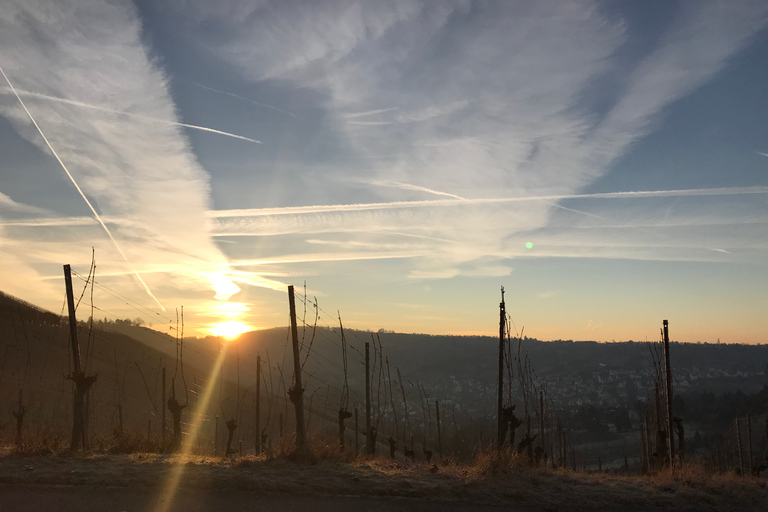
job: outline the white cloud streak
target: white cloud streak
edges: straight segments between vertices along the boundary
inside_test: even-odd
[[[296,117],[295,114],[268,104],[262,103],[231,92],[225,91],[207,86],[194,81],[182,79],[205,90],[221,94],[238,99],[257,106],[267,108],[287,115],[292,117]]]
[[[14,90],[13,94],[27,96],[43,100],[58,102],[80,107],[117,115],[121,116],[125,116],[150,122],[159,123],[175,126],[183,127],[225,136],[258,144],[264,144],[261,141],[247,137],[216,129],[164,119],[121,111],[79,101],[56,97],[30,91],[18,90]]]
[[[452,206],[528,202],[555,201],[569,199],[627,199],[716,196],[759,194],[768,194],[768,186],[756,186],[752,187],[730,187],[706,189],[690,189],[647,191],[636,191],[582,194],[566,194],[556,195],[466,199],[468,198],[437,200],[401,201],[381,203],[326,205],[254,209],[213,210],[208,213],[213,218],[227,217],[243,217],[304,214],[336,212],[355,212],[371,210],[378,210],[435,207],[448,207]]]
[[[93,214],[94,217],[102,227],[116,249],[126,263],[131,267],[132,265],[124,252],[114,237],[74,178],[49,141],[16,90],[8,77],[0,65],[0,72],[6,81],[22,107],[49,149],[65,172],[68,177],[78,192]],[[142,285],[146,292],[163,311],[166,310],[157,299],[139,273],[133,267],[132,272]]]

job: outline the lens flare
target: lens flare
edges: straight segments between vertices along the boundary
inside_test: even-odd
[[[198,416],[198,420],[192,422],[185,438],[183,439],[181,449],[178,455],[178,459],[173,466],[152,510],[156,512],[168,512],[172,506],[186,467],[184,461],[193,451],[201,425],[202,416]],[[197,413],[207,410],[217,382],[216,376],[219,372],[226,355],[228,346],[224,343],[214,364],[197,406]]]

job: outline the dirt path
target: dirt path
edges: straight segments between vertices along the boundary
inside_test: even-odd
[[[222,511],[287,512],[396,512],[417,510],[421,512],[461,511],[472,512],[508,512],[512,510],[541,510],[541,508],[512,509],[508,506],[480,505],[454,501],[433,500],[422,498],[391,498],[364,496],[312,496],[262,495],[246,491],[195,491],[185,490],[176,497],[168,512],[218,512]],[[60,512],[151,512],[156,502],[156,493],[146,489],[104,488],[88,488],[69,486],[38,486],[9,488],[0,484],[0,510],[19,512],[55,511]]]
[[[768,490],[765,479],[741,478],[734,475],[712,475],[701,469],[672,477],[625,477],[613,475],[576,473],[523,466],[503,466],[478,462],[470,466],[410,464],[381,459],[349,462],[325,461],[298,464],[285,460],[228,459],[193,456],[185,458],[156,454],[112,455],[107,454],[26,456],[8,453],[0,456],[0,511],[153,511],[160,492],[173,481],[179,482],[171,510],[188,511],[226,510],[267,510],[280,512],[337,510],[342,511],[416,510],[423,511],[521,511],[556,512],[593,510],[616,511],[761,511],[768,510]]]

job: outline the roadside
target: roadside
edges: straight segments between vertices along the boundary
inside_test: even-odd
[[[174,470],[184,469],[172,510],[254,510],[279,509],[283,512],[295,510],[432,510],[489,510],[543,510],[560,512],[566,510],[735,510],[768,510],[768,491],[765,480],[737,478],[731,475],[719,477],[689,471],[675,478],[651,477],[647,478],[575,473],[517,466],[505,467],[494,461],[479,461],[473,465],[447,465],[405,464],[386,459],[360,460],[354,462],[322,461],[315,463],[295,463],[285,459],[263,459],[245,458],[237,460],[195,456],[185,457],[151,454],[113,455],[104,454],[74,455],[64,453],[57,455],[0,455],[0,510],[148,510]]]

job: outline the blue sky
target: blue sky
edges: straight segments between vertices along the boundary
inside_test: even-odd
[[[656,338],[661,318],[670,318],[675,340],[767,342],[768,142],[768,6],[762,1],[714,2],[365,2],[191,1],[69,2],[10,1],[0,14],[0,65],[7,77],[0,86],[0,289],[58,311],[62,302],[61,263],[86,274],[94,246],[100,284],[140,304],[144,315],[104,291],[93,300],[105,314],[168,323],[174,308],[183,304],[199,334],[226,320],[263,328],[287,323],[286,285],[304,283],[326,311],[340,310],[351,327],[437,333],[494,333],[499,285],[508,288],[508,311],[530,337],[599,340]]]

